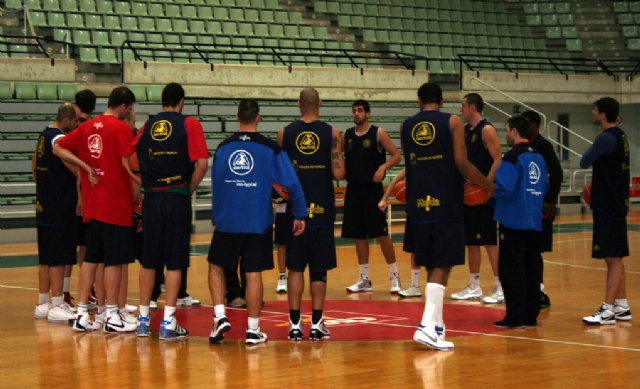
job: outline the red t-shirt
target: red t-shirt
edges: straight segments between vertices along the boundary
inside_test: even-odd
[[[131,178],[123,166],[121,160],[133,138],[133,133],[127,124],[113,116],[101,115],[83,123],[76,129],[58,141],[59,146],[70,151],[94,169],[98,173],[99,183],[92,187],[85,171],[81,169],[81,192],[83,203],[83,218],[85,222],[93,219],[110,224],[124,226],[132,226],[133,199]]]

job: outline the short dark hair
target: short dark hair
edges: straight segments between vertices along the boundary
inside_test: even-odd
[[[168,83],[164,88],[162,92],[162,103],[163,107],[175,107],[179,104],[181,100],[185,98],[185,92],[183,88],[180,84],[176,83]]]
[[[65,103],[61,105],[58,108],[56,119],[57,121],[61,121],[65,119],[74,119],[76,116],[76,112],[75,105],[71,103]]]
[[[605,113],[606,118],[608,123],[614,123],[618,120],[620,107],[618,101],[613,98],[609,97],[603,97],[594,102],[594,106],[597,108],[600,113]]]
[[[530,123],[528,119],[523,115],[518,115],[511,117],[507,120],[507,124],[509,128],[514,129],[518,132],[521,138],[528,139],[530,132]]]
[[[352,104],[352,108],[359,106],[362,106],[365,112],[370,112],[370,105],[367,100],[362,99],[358,99]]]
[[[418,90],[418,96],[420,100],[423,104],[427,104],[434,103],[441,104],[443,98],[442,89],[438,84],[429,82],[430,83],[424,83]]]
[[[477,111],[482,114],[484,107],[484,102],[481,96],[477,93],[469,93],[464,96],[464,100],[465,98],[467,102],[467,104],[475,106]]]
[[[526,111],[521,114],[528,119],[530,123],[535,124],[536,124],[539,128],[541,123],[541,119],[540,115],[536,112],[531,110]]]
[[[242,99],[238,106],[238,119],[241,124],[249,124],[255,122],[256,119],[260,112],[260,108],[258,102],[253,99]]]
[[[96,97],[95,93],[88,89],[84,89],[76,93],[75,98],[75,103],[83,113],[87,114],[91,114],[95,109],[96,101]]]
[[[108,108],[116,108],[123,104],[127,105],[131,105],[135,103],[136,99],[134,93],[128,88],[124,86],[120,86],[113,89],[109,97],[108,102]]]

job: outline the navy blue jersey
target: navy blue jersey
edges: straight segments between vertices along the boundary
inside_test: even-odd
[[[195,164],[189,159],[187,131],[185,127],[186,116],[176,112],[161,112],[150,119],[145,123],[144,128],[136,147],[141,172],[142,186],[147,189],[159,189],[171,187],[189,187]]]
[[[543,202],[548,186],[547,168],[543,157],[533,149],[529,143],[521,143],[516,145],[508,152],[504,156],[496,174],[496,189],[493,195],[496,201],[494,220],[507,227],[514,230],[531,230],[542,231]]]
[[[368,131],[362,135],[357,135],[355,127],[347,129],[344,134],[345,150],[346,181],[350,183],[365,184],[373,183],[373,176],[379,167],[386,162],[386,150],[379,148],[378,137],[378,126],[371,125]]]
[[[492,124],[485,119],[483,119],[472,129],[470,124],[465,124],[465,144],[466,142],[468,160],[485,176],[488,175],[493,163],[493,158],[485,146],[482,137],[482,131],[484,127]]]
[[[450,114],[441,112],[437,110],[424,110],[405,120],[401,128],[401,139],[406,171],[407,209],[411,221],[415,223],[459,220],[464,218],[463,197],[463,179],[455,165],[453,150],[453,139],[450,127]]]
[[[628,211],[629,203],[630,163],[629,147],[627,137],[623,130],[618,127],[613,127],[602,132],[614,137],[616,141],[614,150],[609,153],[600,155],[593,163],[592,191],[591,192],[591,209],[601,211],[613,217],[622,218],[626,217]]]
[[[52,141],[55,137],[65,135],[57,128],[47,127],[38,137],[35,180],[36,184],[36,215],[37,223],[41,225],[56,225],[68,223],[76,217],[77,194],[76,183],[76,177],[52,151]]]
[[[237,132],[220,144],[215,154],[212,169],[212,179],[213,199],[212,220],[217,230],[230,233],[263,233],[273,224],[273,210],[271,202],[272,184],[276,182],[288,188],[291,199],[290,209],[297,220],[305,220],[307,213],[303,190],[286,153],[272,140],[258,133],[252,132]]]
[[[302,185],[307,203],[308,213],[307,228],[322,227],[333,227],[335,216],[335,204],[331,163],[331,155],[333,136],[332,126],[319,120],[308,123],[298,119],[284,128],[282,146],[289,156]]]

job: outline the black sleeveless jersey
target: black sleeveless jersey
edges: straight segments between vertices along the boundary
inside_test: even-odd
[[[39,135],[37,146],[36,171],[35,175],[36,189],[36,215],[37,223],[41,225],[58,225],[70,222],[76,217],[77,194],[76,183],[76,177],[64,164],[61,159],[53,154],[51,141],[56,137],[64,134],[57,128],[48,127]]]
[[[161,112],[150,119],[145,123],[143,132],[137,144],[136,150],[139,161],[143,188],[158,189],[176,187],[189,186],[194,169],[194,165],[189,156],[186,130],[185,125],[186,116],[176,112]]]
[[[431,222],[459,220],[463,218],[464,211],[463,204],[463,179],[455,165],[453,150],[453,139],[449,123],[451,115],[435,110],[424,110],[405,120],[401,128],[401,138],[407,178],[407,211],[412,222]]]
[[[332,126],[319,120],[309,123],[297,120],[284,128],[282,147],[291,160],[304,190],[308,211],[307,227],[311,228],[316,227],[333,227],[335,216],[335,204],[331,163],[331,154],[333,137]]]
[[[386,162],[386,153],[384,149],[380,150],[378,143],[378,126],[371,125],[366,134],[360,136],[356,134],[356,127],[347,129],[344,134],[345,152],[346,179],[348,183],[364,184],[373,183],[373,176],[379,167]]]
[[[485,146],[482,139],[482,129],[487,125],[492,125],[486,119],[482,119],[473,129],[470,124],[465,124],[465,141],[467,149],[467,155],[468,159],[483,175],[487,176],[493,163],[493,158]]]
[[[592,209],[602,211],[613,217],[623,218],[627,215],[629,204],[630,158],[628,140],[623,130],[618,127],[611,127],[604,132],[613,135],[616,139],[616,147],[612,153],[601,155],[593,162],[593,170],[591,200],[591,205]]]

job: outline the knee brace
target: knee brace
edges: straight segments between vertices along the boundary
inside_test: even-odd
[[[327,271],[322,271],[320,272],[310,272],[310,282],[322,282],[326,283],[327,281]]]

